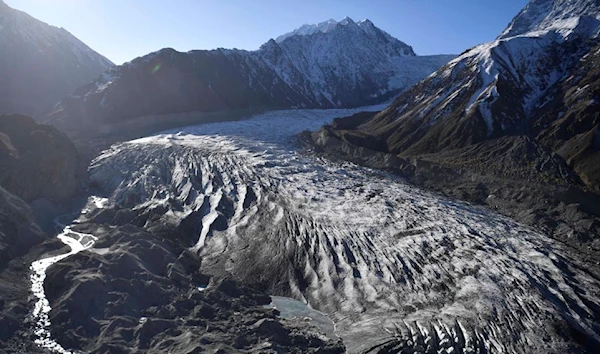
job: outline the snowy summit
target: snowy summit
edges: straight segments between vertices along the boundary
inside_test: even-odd
[[[332,19],[322,22],[318,24],[305,24],[298,28],[288,33],[278,36],[275,40],[279,43],[288,38],[295,35],[304,36],[313,34],[320,31],[321,32],[326,33],[332,30],[336,26],[338,25],[338,22]]]
[[[354,22],[350,17],[345,17],[339,22],[333,19],[328,20],[317,24],[305,24],[298,28],[292,31],[279,36],[274,40],[278,43],[282,43],[286,39],[293,36],[308,36],[319,32],[326,33],[330,32],[339,26],[346,26],[350,24],[356,25],[362,29],[366,32],[371,31],[374,26],[370,20],[366,19],[358,22]],[[386,35],[391,37],[389,34],[385,33]]]

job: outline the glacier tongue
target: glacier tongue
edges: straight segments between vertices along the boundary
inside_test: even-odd
[[[386,344],[387,348],[456,352],[559,352],[575,349],[570,333],[577,333],[593,341],[600,341],[598,319],[600,283],[568,257],[558,244],[541,235],[487,210],[456,202],[423,192],[390,175],[349,164],[337,164],[297,151],[292,136],[306,129],[316,129],[333,118],[351,114],[358,110],[292,110],[266,113],[244,121],[218,123],[186,128],[113,146],[94,161],[90,169],[92,179],[103,188],[117,208],[131,208],[142,214],[162,210],[159,222],[175,225],[191,215],[197,220],[199,233],[191,236],[189,246],[202,254],[204,271],[226,271],[241,281],[262,284],[269,293],[305,300],[313,307],[327,313],[335,320],[337,332],[352,353]]]

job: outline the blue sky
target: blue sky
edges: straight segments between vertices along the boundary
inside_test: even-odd
[[[413,47],[417,54],[458,54],[477,44],[494,39],[526,4],[526,0],[279,0],[52,0],[4,0],[9,6],[24,11],[45,22],[66,29],[91,47],[117,64],[121,64],[134,58],[165,47],[170,47],[180,51],[195,49],[213,49],[218,47],[254,50],[269,39],[290,31],[306,23],[318,23],[332,18],[339,21],[347,15],[356,21],[368,18],[377,26]]]

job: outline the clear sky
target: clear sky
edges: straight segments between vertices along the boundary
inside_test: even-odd
[[[418,55],[435,54],[458,54],[479,43],[493,40],[528,1],[524,0],[284,0],[37,0],[4,0],[9,6],[26,12],[44,22],[66,29],[85,43],[117,64],[125,62],[165,47],[170,47],[180,51],[195,49],[234,48],[253,50],[270,39],[294,29],[306,23],[318,23],[332,18],[339,21],[347,15],[356,21],[368,18],[377,26],[410,45]]]

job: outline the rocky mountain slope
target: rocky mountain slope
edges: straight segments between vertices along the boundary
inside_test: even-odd
[[[44,234],[36,224],[36,208],[63,202],[73,197],[80,188],[82,177],[79,170],[78,154],[75,146],[64,133],[59,132],[55,128],[37,123],[30,117],[19,115],[0,115],[0,272],[13,258],[23,255],[32,246],[42,241]]]
[[[27,263],[16,259],[27,254],[33,246],[38,244],[45,240],[46,236],[36,223],[32,210],[25,202],[13,194],[0,187],[0,352],[10,352],[5,345],[15,337],[15,333],[21,328],[27,313],[27,298],[29,294],[28,267]],[[17,350],[13,352],[28,352],[28,350]]]
[[[81,177],[78,173],[78,154],[75,146],[64,133],[60,132],[54,127],[36,123],[31,117],[20,115],[0,115],[0,185],[29,203],[40,198],[44,198],[55,201],[63,200],[72,196],[79,186]]]
[[[76,88],[88,82],[113,65],[109,60],[95,52],[64,29],[51,26],[36,19],[23,12],[11,8],[0,0],[0,113],[17,113],[38,116],[48,111],[56,102]]]
[[[377,143],[379,150],[405,156],[413,156],[457,149],[504,136],[529,136],[532,142],[564,158],[589,186],[598,187],[598,176],[591,156],[599,149],[597,143],[599,116],[598,86],[599,78],[597,68],[600,45],[598,38],[600,6],[594,1],[564,1],[534,0],[526,7],[494,42],[483,44],[469,50],[402,95],[389,107],[348,134]]]
[[[389,107],[374,115],[339,121],[315,134],[313,138],[321,146],[337,155],[366,162],[370,159],[373,164],[384,168],[393,167],[381,159],[366,158],[364,148],[372,153],[393,156],[394,167],[413,177],[416,182],[434,186],[441,191],[460,197],[464,192],[466,199],[502,209],[508,214],[551,230],[561,229],[561,239],[588,238],[599,233],[597,229],[579,220],[593,220],[600,215],[594,193],[600,192],[600,129],[600,72],[598,68],[600,61],[600,3],[590,0],[532,0],[514,19],[496,40],[470,49],[400,96]],[[544,210],[543,216],[532,217],[525,209]],[[514,208],[517,200],[522,201],[522,208]],[[553,207],[542,206],[542,199]],[[563,206],[573,205],[569,212]]]
[[[41,229],[36,225],[31,208],[22,200],[2,187],[0,187],[0,271],[15,257],[24,255],[32,246],[44,240],[45,236]]]
[[[416,56],[411,47],[380,30],[367,20],[359,22],[347,18],[339,22],[331,21],[327,31],[297,32],[275,41],[271,40],[255,51],[232,50],[222,49],[182,53],[169,49],[163,49],[109,70],[92,83],[81,87],[60,102],[48,117],[48,121],[70,133],[96,134],[133,129],[143,126],[163,124],[170,122],[189,124],[207,117],[201,114],[195,117],[188,112],[226,112],[225,116],[210,117],[214,120],[230,119],[237,113],[265,109],[302,107],[325,108],[358,106],[388,100],[434,71],[453,57],[445,55],[435,56]],[[178,117],[162,117],[167,114],[182,114]]]

